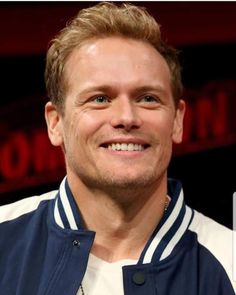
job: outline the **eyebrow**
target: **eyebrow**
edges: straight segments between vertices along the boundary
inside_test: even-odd
[[[158,85],[149,85],[139,86],[132,90],[130,91],[133,93],[147,92],[152,91],[156,91],[160,93],[166,93],[166,91],[163,86],[156,84]],[[97,86],[90,86],[82,90],[78,95],[78,96],[92,92],[98,91],[105,92],[114,92],[114,87],[109,85],[99,85]]]
[[[108,85],[100,85],[96,86],[90,86],[82,90],[78,95],[85,94],[92,92],[99,91],[104,92],[111,91],[113,87],[112,87]]]
[[[135,92],[139,93],[140,92],[146,92],[153,91],[165,94],[166,92],[165,88],[160,85],[147,85],[145,86],[141,86],[136,88],[135,91]]]

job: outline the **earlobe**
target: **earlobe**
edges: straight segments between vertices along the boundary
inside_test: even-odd
[[[48,134],[50,140],[53,146],[62,146],[63,142],[62,129],[61,120],[61,116],[58,112],[55,106],[51,102],[47,102],[45,106],[45,118],[47,126]]]
[[[185,111],[185,102],[182,100],[180,100],[178,104],[178,106],[176,110],[176,115],[174,123],[172,138],[173,142],[177,144],[181,143],[182,142],[183,132],[183,122]]]

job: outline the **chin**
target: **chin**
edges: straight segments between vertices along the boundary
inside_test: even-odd
[[[132,188],[145,187],[151,184],[157,180],[158,178],[158,174],[156,173],[151,172],[147,173],[136,173],[132,174],[130,173],[126,173],[121,175],[115,174],[115,175],[110,174],[109,176],[105,176],[103,179],[104,183],[106,183],[106,186],[110,186],[124,188]]]

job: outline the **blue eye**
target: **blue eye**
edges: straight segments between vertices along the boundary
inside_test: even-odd
[[[157,102],[158,101],[157,98],[153,97],[155,96],[149,95],[144,95],[146,96],[142,97],[141,101],[149,103]]]
[[[102,95],[97,95],[99,96],[94,97],[92,101],[93,101],[99,104],[106,103],[108,102],[108,98],[106,96]]]

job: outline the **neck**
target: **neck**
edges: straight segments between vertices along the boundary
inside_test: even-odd
[[[85,227],[96,232],[95,240],[92,249],[92,253],[96,256],[106,261],[111,262],[117,261],[123,259],[138,259],[146,243],[163,216],[168,199],[167,198],[166,175],[157,183],[142,190],[135,189],[133,192],[121,191],[112,196],[110,192],[108,193],[96,190],[92,190],[87,187],[81,182],[68,175],[69,184],[81,213]]]

